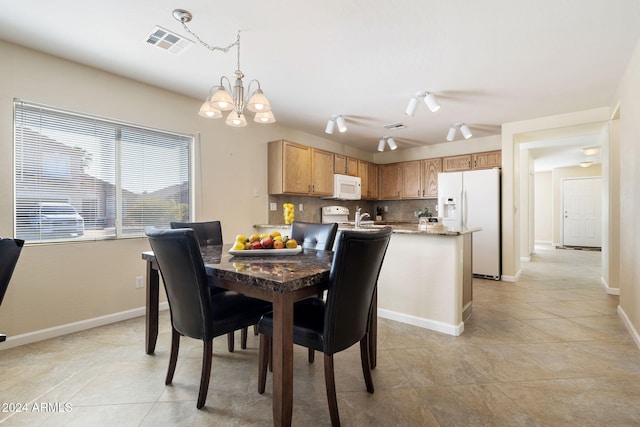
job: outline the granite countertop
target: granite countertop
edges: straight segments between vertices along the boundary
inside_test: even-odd
[[[396,222],[374,222],[374,224],[361,225],[360,230],[367,231],[371,231],[380,229],[386,226],[392,227],[394,235],[395,234],[437,235],[444,236],[456,236],[481,231],[482,227],[473,227],[462,229],[442,228],[422,230],[418,229],[418,223],[414,222]],[[280,229],[289,230],[292,225],[279,224],[254,224],[254,228]],[[338,230],[354,230],[356,226],[346,223],[339,223]]]
[[[328,280],[333,255],[332,251],[319,251],[312,249],[305,249],[299,254],[293,255],[277,256],[277,250],[274,250],[274,255],[256,256],[234,256],[228,252],[232,245],[231,244],[220,245],[202,246],[201,251],[208,277],[209,276],[250,285],[267,291],[280,293],[292,291],[323,282]],[[144,260],[154,262],[155,257],[152,251],[146,251],[141,254]]]

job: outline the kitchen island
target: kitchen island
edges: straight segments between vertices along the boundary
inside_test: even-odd
[[[472,309],[472,235],[481,228],[473,228],[462,230],[436,229],[420,230],[417,223],[391,223],[393,232],[378,281],[378,316],[456,336],[460,335],[464,330],[464,321],[470,316]],[[283,235],[290,226],[283,225],[255,225],[256,232],[269,232],[278,229]],[[353,225],[341,224],[338,231],[354,229]],[[364,231],[375,229],[383,226],[378,224],[360,228]]]

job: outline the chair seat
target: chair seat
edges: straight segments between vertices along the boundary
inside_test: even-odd
[[[240,323],[247,327],[257,323],[266,310],[271,310],[271,303],[257,299],[248,297],[232,291],[226,291],[224,292],[217,292],[212,295],[212,302],[213,330],[214,336],[222,335],[237,330]]]
[[[324,333],[324,313],[326,305],[324,300],[312,297],[294,303],[294,334],[293,341],[297,344],[319,351],[323,351]],[[273,313],[268,313],[263,316],[258,325],[258,332],[269,336],[273,336]]]

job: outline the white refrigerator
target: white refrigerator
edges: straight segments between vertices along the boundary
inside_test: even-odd
[[[468,228],[482,227],[481,231],[473,233],[472,240],[472,273],[476,276],[499,280],[501,275],[501,205],[500,182],[500,169],[491,169],[471,171],[439,173],[438,178],[438,216],[442,217],[444,226],[457,230]]]

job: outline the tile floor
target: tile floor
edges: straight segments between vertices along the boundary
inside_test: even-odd
[[[358,346],[336,356],[336,374],[340,414],[343,426],[640,426],[640,352],[615,312],[619,298],[607,295],[599,284],[600,252],[540,249],[530,263],[523,264],[523,275],[518,283],[475,280],[473,313],[461,337],[452,337],[380,318],[378,367],[374,372],[375,394],[366,394],[359,363]],[[203,411],[195,408],[201,358],[201,343],[184,338],[173,386],[164,386],[170,336],[168,312],[162,312],[158,347],[153,357],[143,351],[144,321],[139,318],[0,352],[0,423],[13,426],[269,426],[271,422],[271,388],[262,397],[256,390],[258,339],[250,334],[249,349],[227,353],[225,337],[216,338],[212,375],[207,403]],[[330,426],[324,387],[322,357],[309,366],[304,349],[296,348],[293,426]]]

